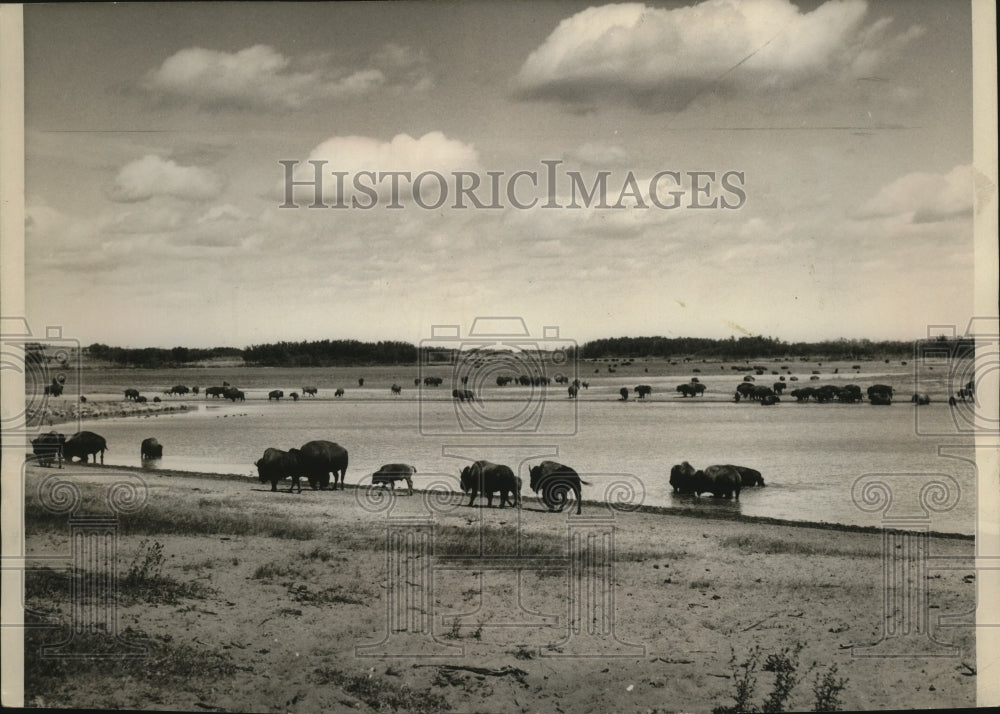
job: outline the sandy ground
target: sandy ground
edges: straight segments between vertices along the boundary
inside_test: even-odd
[[[739,665],[760,647],[752,705],[761,706],[775,682],[775,673],[762,671],[767,657],[799,645],[797,683],[785,706],[792,710],[812,710],[814,681],[835,666],[842,709],[941,708],[975,705],[975,631],[967,623],[974,609],[973,540],[930,536],[926,543],[929,565],[909,587],[910,599],[883,581],[883,564],[919,557],[916,538],[885,542],[881,533],[672,514],[612,511],[602,504],[585,503],[582,516],[546,513],[526,492],[521,510],[469,507],[457,496],[430,504],[421,493],[372,504],[354,491],[274,493],[257,483],[194,475],[143,474],[148,492],[144,508],[122,522],[116,545],[120,577],[150,546],[162,545],[162,582],[202,588],[168,603],[152,593],[119,604],[112,618],[125,639],[145,644],[160,659],[144,667],[112,659],[58,672],[43,659],[26,673],[27,706],[290,712],[368,711],[585,712],[708,711],[733,702]],[[59,471],[28,467],[28,555],[56,556],[70,553],[68,516],[32,520],[40,482]],[[29,589],[28,607],[59,618],[65,627],[42,631],[48,643],[65,639],[74,616],[66,580],[47,590]],[[114,481],[135,476],[125,469],[74,466],[59,475],[82,485],[86,512]],[[914,657],[863,656],[857,647],[882,640],[885,652],[909,650]],[[196,664],[195,671],[171,676],[170,655]],[[916,627],[925,615],[929,629],[903,638],[893,624]],[[955,650],[936,648],[928,635]]]

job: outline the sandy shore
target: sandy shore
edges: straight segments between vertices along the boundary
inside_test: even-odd
[[[895,608],[916,602],[883,585],[883,562],[899,563],[915,540],[884,541],[882,533],[660,512],[619,512],[587,502],[581,516],[548,513],[527,497],[521,509],[469,508],[458,495],[430,501],[422,494],[369,501],[354,491],[275,493],[254,482],[201,475],[150,473],[92,466],[59,470],[29,467],[27,476],[28,553],[37,556],[69,553],[68,520],[40,507],[38,485],[53,473],[80,485],[84,511],[107,509],[105,494],[114,481],[144,482],[145,506],[120,518],[117,554],[120,574],[151,561],[151,549],[162,549],[157,588],[122,587],[116,622],[124,637],[148,647],[145,659],[54,667],[46,660],[28,662],[27,705],[244,711],[419,711],[502,712],[708,711],[733,703],[739,666],[759,647],[752,704],[761,706],[777,676],[764,668],[768,655],[797,652],[797,683],[785,705],[788,710],[811,710],[815,683],[833,670],[842,709],[944,708],[975,704],[975,628],[962,624],[974,609],[973,541],[964,537],[928,537],[929,566],[906,592],[925,594],[926,607],[908,616]],[[35,610],[69,617],[68,578],[29,575],[28,604]],[[913,625],[925,615],[933,638],[954,648],[943,651],[928,637],[886,637],[885,624]],[[866,656],[858,646],[882,641],[883,650],[916,649],[913,657]],[[66,639],[66,629],[31,633],[30,645]],[[406,533],[403,549],[386,548],[389,532]]]
[[[29,404],[26,410],[26,421],[29,426],[53,426],[85,420],[118,417],[137,417],[184,412],[193,407],[186,401],[155,402],[137,403],[132,401],[109,398],[92,398],[82,402],[59,398],[51,398],[36,407]]]

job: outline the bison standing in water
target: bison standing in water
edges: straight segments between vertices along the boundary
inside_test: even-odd
[[[591,485],[581,479],[576,471],[569,467],[553,461],[543,461],[538,465],[530,468],[530,487],[537,494],[540,490],[542,500],[549,510],[561,512],[565,508],[570,490],[574,493],[577,504],[577,515],[581,514],[582,510],[581,484]]]
[[[336,443],[323,440],[315,440],[306,443],[299,450],[298,457],[302,475],[306,477],[314,490],[318,488],[325,488],[330,485],[332,472],[333,478],[332,490],[336,490],[339,481],[341,490],[344,488],[344,480],[348,463],[348,451]]]
[[[162,459],[163,447],[156,438],[148,438],[141,441],[140,452],[141,460],[152,459]]]
[[[696,471],[692,478],[695,494],[699,496],[703,493],[710,492],[716,497],[731,498],[738,500],[742,485],[742,478],[740,474],[734,467],[726,465],[712,465],[703,470]]]
[[[464,468],[461,474],[460,480],[462,491],[471,494],[469,506],[473,506],[476,496],[480,493],[484,493],[487,498],[487,505],[491,507],[493,493],[500,492],[499,508],[503,508],[511,494],[511,506],[520,506],[520,489],[521,483],[508,466],[495,464],[481,459]]]
[[[274,448],[267,448],[262,457],[255,464],[258,470],[260,483],[272,482],[271,492],[276,492],[278,482],[288,477],[292,477],[292,483],[289,487],[289,494],[294,488],[301,494],[299,452],[296,448],[287,452]]]

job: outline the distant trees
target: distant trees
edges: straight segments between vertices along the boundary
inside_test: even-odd
[[[887,356],[904,357],[913,354],[914,345],[913,341],[873,341],[865,339],[849,339],[830,340],[811,343],[802,342],[788,343],[773,337],[755,336],[721,339],[683,337],[673,338],[654,336],[650,337],[622,337],[593,340],[582,345],[580,355],[583,359],[623,357],[637,355],[649,357],[671,358],[694,356],[727,360],[761,358],[787,358],[868,359],[883,358]]]

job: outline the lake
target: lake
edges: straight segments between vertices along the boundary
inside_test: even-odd
[[[864,512],[852,501],[852,484],[866,474],[887,474],[893,485],[893,516],[921,515],[916,495],[933,473],[954,477],[960,493],[957,504],[926,522],[932,531],[975,533],[975,469],[969,461],[937,455],[941,444],[969,445],[968,438],[920,436],[915,427],[915,407],[904,401],[885,408],[862,404],[799,404],[790,400],[766,409],[756,404],[673,399],[622,402],[609,398],[575,401],[529,389],[504,392],[481,403],[457,404],[444,392],[425,391],[423,400],[414,389],[397,400],[378,392],[378,397],[268,402],[258,399],[236,404],[206,399],[192,412],[155,417],[103,419],[83,423],[82,428],[100,433],[109,443],[105,464],[138,467],[140,440],[152,436],[164,444],[164,457],[151,468],[245,474],[257,488],[255,462],[267,447],[293,448],[313,439],[333,440],[349,450],[348,484],[363,482],[383,463],[404,462],[417,466],[416,489],[443,482],[457,490],[458,472],[472,459],[484,458],[509,465],[524,478],[524,495],[529,495],[527,466],[549,457],[574,467],[591,485],[583,487],[585,500],[603,500],[606,489],[616,481],[630,482],[644,505],[734,509],[746,515],[861,525],[882,525],[882,512]],[[738,502],[674,495],[668,481],[671,466],[685,460],[697,467],[729,462],[761,470],[768,487],[744,489]],[[920,407],[921,433],[954,431],[946,402]],[[308,498],[341,498],[333,493],[309,494]],[[971,448],[957,453],[971,457]]]

